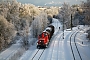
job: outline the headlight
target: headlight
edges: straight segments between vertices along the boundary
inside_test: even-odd
[[[38,46],[38,41],[37,44]]]
[[[45,44],[47,44],[46,42]]]
[[[40,40],[40,42],[41,42],[41,41]]]

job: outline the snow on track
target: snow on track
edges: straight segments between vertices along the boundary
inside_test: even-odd
[[[55,29],[54,35],[53,35],[47,48],[43,49],[37,49],[37,45],[36,43],[38,42],[36,42],[32,45],[31,45],[27,51],[23,53],[23,55],[18,59],[21,60],[74,60],[70,45],[70,36],[72,35],[71,40],[71,43],[73,51],[75,58],[75,60],[81,60],[76,48],[75,44],[76,43],[78,50],[82,58],[82,60],[90,60],[90,51],[89,53],[90,49],[90,42],[88,42],[88,41],[85,36],[86,36],[84,32],[88,29],[87,26],[84,26],[80,25],[80,26],[72,28],[74,29],[72,30],[68,29],[64,31],[64,38],[63,40],[63,35],[62,26],[57,19],[53,19],[53,21],[52,25],[54,25]],[[12,46],[0,54],[0,59],[3,60],[1,59],[10,60],[6,58],[10,58],[15,52],[17,50],[22,46],[18,45],[14,45]],[[74,39],[75,34],[73,34],[73,35],[71,34],[75,32],[76,33],[75,31],[79,31],[79,32]],[[78,30],[78,27],[80,28]],[[16,59],[11,59],[14,60]],[[60,30],[59,28],[60,26]],[[75,42],[74,41],[75,39]]]
[[[85,33],[78,32],[80,33],[77,34],[76,43],[77,45],[80,53],[82,57],[83,60],[90,60],[90,53],[89,50],[90,52],[90,48],[89,44],[90,44],[88,40],[84,38],[86,37]]]
[[[19,60],[74,60],[70,45],[70,36],[73,35],[71,34],[75,32],[76,33],[75,31],[79,31],[82,32],[87,30],[84,28],[83,27],[85,26],[79,26],[79,30],[78,27],[74,27],[73,30],[71,30],[69,29],[64,31],[64,38],[63,40],[63,35],[62,26],[57,19],[53,19],[53,21],[52,25],[54,25],[55,29],[54,35],[52,37],[50,41],[49,46],[45,49],[39,49],[39,51],[36,47],[36,43],[31,47],[30,48],[21,58],[24,58]],[[81,47],[80,44],[82,43],[78,44],[80,42],[80,39],[82,39],[82,38],[78,37],[79,38],[80,38],[79,41],[77,38],[77,35],[74,39],[75,34],[71,37],[72,41],[71,42],[74,55],[75,55],[75,60],[81,60],[76,48],[75,44],[76,41],[76,44],[82,58],[82,60],[86,60],[84,59],[89,60],[90,60],[90,58],[87,56],[90,56],[90,53],[85,52],[87,51],[87,50],[83,48],[84,46]],[[84,58],[84,52],[86,56]],[[86,47],[89,51],[90,49],[87,48],[89,47]],[[60,26],[60,31],[59,29]],[[83,49],[82,51],[80,50]],[[79,34],[78,36],[80,36]],[[75,42],[74,41],[75,38]],[[83,45],[85,44],[81,44]],[[87,57],[89,58],[86,58]]]
[[[21,46],[20,44],[15,44],[13,45],[9,48],[5,50],[5,51],[0,54],[0,60],[10,60],[13,56],[14,55],[20,50]]]
[[[75,40],[77,32],[76,32],[72,33],[72,35],[70,37],[70,44],[73,57],[74,60],[82,60],[81,56],[78,50]]]

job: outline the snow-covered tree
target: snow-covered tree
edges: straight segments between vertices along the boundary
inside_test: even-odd
[[[19,10],[20,4],[15,0],[6,0],[8,1],[4,1],[4,2],[0,4],[4,6],[1,7],[1,12],[0,10],[1,13],[0,14],[4,16],[7,20],[7,21],[11,23],[16,27],[14,28],[19,29],[15,26],[20,22],[19,19],[20,19],[19,16]]]
[[[2,16],[0,14],[0,50],[5,47],[7,47],[7,46],[12,40],[15,35],[15,33],[14,26],[10,23]]]
[[[58,13],[59,8],[57,7],[50,7],[49,9],[45,9],[45,11],[47,14],[48,15],[52,17],[54,16],[52,15],[57,15]]]
[[[85,11],[83,13],[85,14],[83,14],[85,17],[84,21],[86,25],[90,25],[90,0],[87,0],[87,2],[83,2],[81,5],[81,8]],[[88,35],[87,37],[89,38],[90,41],[90,29],[87,31]]]
[[[43,12],[42,11],[39,17],[41,18],[41,20],[43,25],[42,26],[43,31],[47,26],[48,20],[47,18],[47,14]]]
[[[59,12],[59,15],[58,15],[60,19],[61,22],[62,20],[68,29],[71,25],[71,13],[72,13],[70,5],[68,3],[64,3],[62,7]]]
[[[85,18],[84,22],[86,22],[84,23],[90,25],[90,0],[87,0],[86,4],[85,2],[82,7],[85,12],[84,11]]]
[[[22,18],[23,18],[29,21],[30,25],[29,23],[30,26],[35,16],[39,15],[40,12],[38,8],[36,7],[34,6],[36,5],[30,4],[22,4],[19,10],[20,14],[19,17]]]
[[[32,24],[32,33],[33,37],[37,37],[39,32],[41,31],[42,33],[42,26],[41,28],[42,22],[43,21],[41,21],[39,16],[37,16],[34,20]]]
[[[47,25],[47,20],[48,22],[47,18],[47,14],[43,13],[44,12],[40,13],[41,11],[38,9],[39,8],[32,4],[23,4],[16,1],[18,0],[3,0],[1,1],[0,2],[0,16],[4,17],[2,18],[4,19],[9,23],[7,24],[11,24],[13,27],[13,29],[17,32],[16,36],[17,35],[19,34],[19,36],[21,32],[21,36],[25,38],[23,38],[26,42],[28,40],[28,36],[30,32],[29,29],[31,25],[32,22],[32,26],[33,30],[31,31],[34,31],[34,35],[32,36],[37,37],[37,35],[41,33]],[[11,37],[14,36],[8,33],[8,36],[11,35]],[[3,42],[0,43],[2,46],[3,44]],[[3,27],[2,32],[4,29]],[[4,25],[2,24],[1,24],[2,26]],[[12,28],[11,26],[10,30]],[[1,36],[4,37],[4,36],[5,35]],[[11,33],[13,30],[10,32]],[[7,29],[8,31],[8,28]]]
[[[29,38],[30,30],[28,21],[26,21],[26,25],[24,29],[23,28],[22,37],[23,37],[22,39],[23,43],[22,41],[23,48],[24,46],[25,48],[29,46]]]
[[[32,23],[32,33],[33,37],[37,37],[47,26],[48,21],[47,18],[47,14],[46,14],[42,12],[39,16],[35,17],[34,21]]]

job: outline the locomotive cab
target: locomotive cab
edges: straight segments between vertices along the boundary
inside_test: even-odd
[[[53,25],[49,25],[38,37],[37,48],[43,47],[47,47],[52,36],[54,32],[54,26]]]
[[[46,46],[48,43],[47,44],[48,40],[48,33],[44,32],[38,36],[37,48],[40,47],[44,47],[42,46],[46,47]]]

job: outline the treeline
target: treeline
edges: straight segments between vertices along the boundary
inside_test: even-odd
[[[80,5],[72,5],[71,7],[68,3],[64,3],[61,8],[59,9],[59,14],[57,15],[57,17],[61,23],[62,22],[62,24],[64,24],[64,28],[66,29],[66,28],[70,28],[78,25],[90,25],[90,0],[87,0],[87,2],[84,2],[82,1],[82,3]],[[88,38],[90,38],[90,31],[88,30]],[[64,23],[63,23],[64,22]]]
[[[21,36],[28,40],[29,39],[27,39],[30,34],[32,34],[33,37],[37,38],[38,34],[40,34],[50,22],[52,20],[53,16],[53,15],[58,14],[58,8],[54,7],[48,7],[50,8],[44,7],[46,8],[42,7],[44,8],[40,7],[36,7],[35,5],[31,4],[24,4],[20,3],[15,0],[1,0],[0,3],[0,49],[1,51],[4,47],[5,48],[15,40],[15,36],[17,38],[16,36]],[[30,28],[31,26],[31,30],[30,32]]]
[[[85,20],[84,21],[86,25],[90,25],[90,0],[87,0],[87,2],[82,2],[82,5],[81,6],[84,12]],[[90,29],[87,31],[88,35],[87,37],[89,38],[90,41]]]
[[[0,50],[7,47],[11,42],[13,42],[16,35],[20,35],[21,34],[23,36],[27,36],[29,33],[29,28],[33,20],[33,17],[39,15],[39,11],[40,12],[38,8],[31,4],[22,4],[18,2],[15,0],[3,0],[5,1],[1,1],[0,4]]]
[[[71,8],[71,7],[68,3],[64,3],[60,9],[59,10],[59,14],[58,15],[59,21],[63,23],[64,21],[64,27],[66,28],[70,28],[71,26],[70,22],[71,24],[71,18],[70,17],[72,13]]]
[[[58,17],[61,22],[65,21],[64,22],[64,26],[65,24],[66,28],[70,28],[74,26],[81,25],[89,25],[90,23],[90,1],[88,0],[86,1],[88,2],[83,2],[79,5],[74,5],[70,6],[68,3],[64,3],[60,9],[59,8],[59,13],[57,17]],[[71,25],[72,25],[72,26],[71,27]]]

